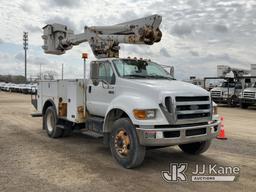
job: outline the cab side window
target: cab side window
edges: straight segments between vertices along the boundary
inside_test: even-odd
[[[99,63],[99,79],[102,80],[103,80],[109,83],[110,84],[115,84],[115,76],[110,63],[107,61],[102,61],[100,62]]]

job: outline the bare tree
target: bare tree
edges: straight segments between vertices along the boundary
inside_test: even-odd
[[[38,79],[53,80],[57,78],[58,74],[57,72],[52,70],[50,70],[42,72],[42,74],[39,73],[36,75]]]

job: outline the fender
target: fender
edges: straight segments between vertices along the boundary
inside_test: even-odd
[[[103,132],[107,131],[106,130],[106,123],[109,112],[113,109],[117,109],[121,110],[126,113],[134,125],[145,125],[160,124],[168,124],[168,123],[161,111],[158,104],[156,102],[149,98],[147,98],[142,95],[132,93],[134,94],[125,95],[123,94],[118,96],[114,99],[112,100],[105,115],[104,125]],[[134,109],[156,109],[156,117],[155,119],[145,120],[139,120],[134,117],[133,112]]]
[[[51,99],[47,99],[49,100],[46,100],[43,106],[42,113],[44,115],[46,111],[49,106],[53,106],[57,114],[57,109],[53,100]]]

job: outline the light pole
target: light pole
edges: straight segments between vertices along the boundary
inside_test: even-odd
[[[25,64],[25,81],[27,81],[27,57],[28,43],[28,32],[24,32],[23,35],[23,46],[25,53],[25,62],[24,60]]]

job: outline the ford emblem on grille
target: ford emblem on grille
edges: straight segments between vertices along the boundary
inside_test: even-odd
[[[197,105],[191,105],[190,108],[192,110],[196,110],[200,107]]]

